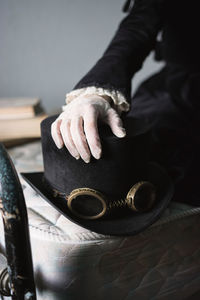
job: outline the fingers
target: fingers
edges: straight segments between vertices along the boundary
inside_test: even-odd
[[[79,160],[80,156],[73,141],[70,130],[71,124],[70,120],[63,120],[61,125],[60,128],[60,129],[64,143],[66,147],[72,156]]]
[[[61,119],[57,119],[56,121],[52,123],[51,128],[51,134],[54,141],[57,147],[57,148],[61,149],[63,146],[64,145],[62,137],[60,130],[61,123],[62,121]]]
[[[65,145],[71,155],[77,159],[81,157],[84,161],[88,163],[90,161],[90,157],[91,153],[96,159],[99,159],[101,155],[101,145],[98,133],[97,124],[97,115],[94,111],[89,113],[89,109],[85,116],[84,129],[83,131],[83,117],[78,117],[71,120],[67,119],[58,119],[52,124],[51,129],[52,137],[56,145],[60,149]]]
[[[60,149],[65,145],[71,155],[77,159],[81,157],[87,164],[90,160],[91,153],[98,160],[101,156],[101,144],[98,131],[97,124],[97,120],[99,117],[111,127],[113,134],[120,138],[125,136],[126,133],[121,120],[118,114],[104,99],[101,102],[99,98],[97,100],[93,99],[89,102],[88,100],[83,104],[83,100],[75,102],[71,106],[69,105],[67,110],[61,114],[57,120],[53,123],[51,127],[51,131],[52,137],[56,145]]]
[[[84,129],[86,138],[92,155],[97,159],[99,159],[101,156],[101,145],[99,136],[98,132],[97,123],[97,119],[98,115],[96,111],[93,109],[88,109],[86,114],[84,116]]]
[[[121,138],[125,136],[126,134],[126,132],[124,128],[123,127],[122,121],[117,113],[114,109],[110,108],[107,112],[107,114],[105,122],[110,126],[113,133],[114,134],[118,137]]]
[[[90,161],[90,153],[86,139],[83,129],[83,118],[81,117],[76,118],[72,119],[71,124],[71,132],[72,138],[78,152],[83,160],[87,163],[91,162]]]

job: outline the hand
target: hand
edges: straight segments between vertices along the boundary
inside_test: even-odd
[[[102,149],[98,132],[97,123],[98,119],[99,119],[108,124],[112,130],[113,134],[120,138],[126,135],[125,129],[123,127],[122,122],[117,112],[110,106],[109,102],[102,97],[97,95],[88,95],[86,96],[80,96],[75,99],[67,105],[65,111],[61,113],[57,119],[52,123],[51,130],[51,134],[56,146],[60,149],[65,145],[71,155],[77,159],[82,158],[87,164],[90,160],[91,154],[98,160],[101,156]]]

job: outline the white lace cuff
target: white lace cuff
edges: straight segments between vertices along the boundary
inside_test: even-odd
[[[66,104],[69,104],[74,99],[79,96],[90,95],[95,94],[101,96],[108,96],[112,99],[114,106],[114,107],[119,113],[129,111],[130,107],[130,105],[122,93],[116,90],[100,88],[101,87],[89,86],[91,87],[87,87],[79,89],[74,90],[66,94]],[[64,112],[66,106],[66,105],[65,104],[62,108]]]

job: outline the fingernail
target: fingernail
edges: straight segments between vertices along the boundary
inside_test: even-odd
[[[90,162],[90,158],[86,158],[88,159],[84,159],[85,163],[89,163]]]
[[[119,133],[119,137],[123,137],[126,136],[126,130],[123,128],[121,128]]]
[[[101,155],[101,149],[100,151],[96,151],[93,155],[95,158],[96,159],[100,159]]]
[[[74,156],[76,160],[79,160],[80,158],[79,154],[78,156]]]
[[[60,141],[59,139],[55,138],[54,137],[54,142],[57,148],[60,149],[64,146],[63,145]]]
[[[55,143],[58,149],[61,149],[62,147],[62,145],[60,143],[56,142]]]

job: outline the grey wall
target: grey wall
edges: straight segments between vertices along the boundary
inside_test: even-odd
[[[71,90],[78,80],[83,76],[102,54],[112,37],[120,21],[125,15],[121,12],[121,8],[125,0],[41,0],[0,0],[0,97],[38,96],[42,99],[44,106],[48,112],[61,107],[64,103],[65,93]],[[144,68],[136,76],[133,81],[133,91],[141,79],[160,68],[160,64],[153,62],[150,56],[145,63]]]

